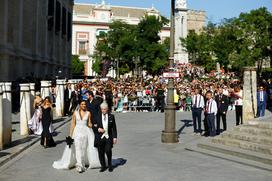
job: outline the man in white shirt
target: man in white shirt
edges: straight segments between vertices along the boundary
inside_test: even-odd
[[[209,134],[210,136],[214,136],[216,135],[215,122],[215,117],[217,113],[217,105],[216,101],[212,99],[212,93],[211,91],[207,91],[206,96],[206,100],[207,98],[205,109],[207,122],[208,124]]]
[[[202,111],[204,107],[205,103],[204,102],[204,98],[200,93],[199,89],[195,89],[195,93],[192,97],[192,113],[193,121],[194,133],[197,134],[201,134],[202,131],[201,126],[201,119]]]

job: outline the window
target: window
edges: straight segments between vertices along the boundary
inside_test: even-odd
[[[70,41],[71,40],[72,32],[72,16],[71,12],[68,12],[68,16],[67,31],[67,40]]]
[[[62,37],[64,38],[67,32],[66,27],[67,27],[66,22],[67,24],[66,17],[67,17],[66,14],[67,12],[65,7],[63,7],[62,10]]]
[[[49,31],[53,30],[54,22],[54,0],[48,0],[48,18],[47,16],[48,29]]]
[[[86,55],[87,53],[87,41],[79,41],[79,54],[82,55]]]
[[[61,11],[61,5],[59,1],[56,1],[56,9],[55,24],[55,32],[57,35],[60,31],[60,25]]]

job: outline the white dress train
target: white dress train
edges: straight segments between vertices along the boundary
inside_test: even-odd
[[[87,164],[90,168],[99,168],[100,166],[100,162],[99,160],[97,148],[94,147],[94,140],[95,138],[93,130],[87,126],[88,118],[88,113],[86,112],[81,121],[81,119],[79,114],[79,110],[76,113],[76,126],[75,126],[72,138],[74,139],[74,143],[71,147],[70,149],[68,145],[67,145],[64,150],[62,157],[60,160],[54,162],[52,166],[56,169],[68,169],[72,168],[76,166],[84,169]]]

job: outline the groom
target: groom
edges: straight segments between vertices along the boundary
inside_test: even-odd
[[[116,127],[115,118],[113,114],[108,113],[108,107],[107,103],[103,102],[100,106],[101,110],[101,114],[99,116],[97,120],[97,125],[96,130],[97,128],[95,139],[95,145],[98,149],[99,158],[101,165],[101,167],[100,172],[104,172],[106,170],[105,155],[106,153],[108,160],[108,168],[111,173],[113,171],[112,162],[112,150],[113,144],[117,144],[117,131]]]

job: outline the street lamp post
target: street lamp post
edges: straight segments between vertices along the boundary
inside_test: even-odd
[[[178,134],[176,130],[176,107],[174,103],[174,79],[169,77],[168,82],[167,102],[166,108],[165,106],[165,127],[162,133],[161,139],[162,143],[177,143],[178,141]],[[169,66],[171,68],[173,68],[174,64],[174,47],[175,25],[175,0],[171,0],[171,23],[170,42],[170,47]]]

